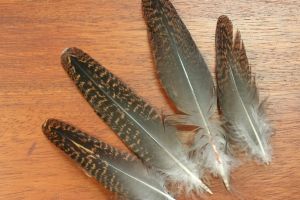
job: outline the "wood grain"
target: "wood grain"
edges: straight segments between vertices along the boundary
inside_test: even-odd
[[[82,48],[123,80],[137,92],[156,107],[167,113],[173,112],[164,95],[157,80],[148,42],[145,24],[142,17],[140,0],[95,0],[81,1],[0,1],[0,132],[0,199],[30,199],[63,200],[74,199],[109,199],[108,193],[94,181],[90,179],[41,134],[41,125],[47,118],[53,117],[67,121],[118,148],[126,149],[112,131],[100,120],[81,96],[60,65],[60,54],[64,48],[74,46]],[[221,199],[225,200],[238,199],[260,200],[267,199],[300,199],[300,155],[299,151],[300,141],[300,31],[300,20],[299,13],[300,5],[299,1],[261,0],[245,1],[221,0],[172,0],[173,3],[192,34],[213,72],[215,63],[214,42],[215,27],[218,16],[224,14],[228,15],[234,23],[235,28],[239,28],[245,43],[250,61],[257,76],[261,97],[269,97],[269,105],[267,112],[275,131],[272,140],[274,151],[273,163],[269,166],[260,166],[250,161],[239,167],[233,174],[234,194],[226,192],[220,180],[212,179],[211,186],[215,194],[207,199]]]

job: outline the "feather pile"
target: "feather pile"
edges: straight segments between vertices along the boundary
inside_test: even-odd
[[[188,195],[200,192],[213,193],[202,180],[206,171],[221,178],[226,188],[230,190],[230,173],[235,162],[235,151],[245,152],[258,160],[268,164],[271,160],[271,149],[270,140],[271,130],[263,110],[263,104],[259,100],[258,90],[248,62],[244,45],[238,31],[233,41],[233,34],[231,21],[226,16],[222,16],[218,19],[215,38],[216,46],[216,58],[217,92],[214,86],[214,82],[208,67],[185,25],[169,0],[142,0],[143,13],[146,22],[153,55],[161,83],[167,94],[182,114],[174,115],[165,119],[150,105],[135,93],[123,82],[86,53],[77,48],[69,48],[64,51],[61,57],[62,65],[84,97],[101,119],[118,135],[120,139],[136,156],[122,152],[94,138],[66,123],[55,119],[49,119],[43,125],[43,132],[50,140],[83,168],[89,176],[93,177],[107,189],[117,194],[120,199],[129,200],[165,200],[171,200],[175,199],[167,190],[176,195],[183,192]],[[195,127],[195,137],[191,145],[184,144],[176,134],[181,131],[176,129],[178,125]],[[218,106],[220,110],[221,120],[216,115]]]

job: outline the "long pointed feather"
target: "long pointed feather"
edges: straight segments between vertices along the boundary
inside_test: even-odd
[[[156,111],[116,77],[85,53],[77,48],[70,48],[65,51],[62,56],[62,63],[65,69],[98,115],[113,129],[127,146],[141,159],[148,165],[156,168],[166,176],[166,178],[186,183],[188,187],[197,188],[201,188],[210,192],[207,186],[198,178],[200,173],[196,166],[188,157],[175,135],[175,130],[163,124],[161,119]]]
[[[251,68],[248,62],[244,45],[239,32],[237,32],[234,42],[233,39],[232,23],[227,16],[221,16],[218,20],[216,31],[216,54],[218,93],[219,105],[225,119],[231,127],[230,138],[241,148],[245,151],[266,163],[271,162],[271,153],[270,138],[271,130],[269,125],[266,121],[262,107],[259,101],[258,93],[254,78],[251,73]]]
[[[200,159],[204,166],[213,173],[222,177],[226,186],[229,187],[229,177],[231,165],[231,157],[225,154],[225,146],[226,142],[224,136],[224,132],[217,122],[211,119],[216,107],[216,99],[212,77],[204,60],[190,34],[183,22],[181,20],[172,4],[167,0],[143,0],[143,6],[144,14],[148,29],[151,44],[154,56],[161,82],[168,95],[173,101],[178,109],[187,115],[185,123],[199,126],[198,132],[195,143],[196,148]]]
[[[52,142],[68,155],[71,158],[77,162],[88,174],[93,177],[99,182],[103,184],[105,188],[118,194],[122,199],[139,200],[146,199],[151,200],[156,199],[167,200],[176,200],[164,191],[163,182],[153,174],[146,169],[141,162],[129,154],[121,152],[105,143],[102,142],[92,137],[70,125],[64,122],[53,119],[48,119],[43,125],[43,131],[50,141]]]

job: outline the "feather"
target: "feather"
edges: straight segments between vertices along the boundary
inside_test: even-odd
[[[83,168],[88,175],[95,178],[99,182],[103,184],[105,188],[119,195],[119,197],[123,199],[138,200],[146,199],[151,200],[155,199],[166,200],[176,200],[164,191],[163,182],[152,173],[145,168],[142,163],[130,154],[121,152],[105,143],[94,138],[64,122],[53,119],[48,119],[43,125],[43,131],[50,141],[56,145]]]
[[[233,42],[233,35],[232,24],[227,16],[222,16],[218,19],[216,31],[216,67],[218,90],[218,97],[220,109],[222,112],[224,118],[230,125],[230,140],[235,142],[238,146],[251,155],[266,163],[271,162],[271,151],[270,140],[271,130],[269,125],[266,120],[262,105],[259,101],[259,96],[255,81],[255,77],[251,74],[251,68],[248,61],[244,45],[239,32],[238,31]]]
[[[212,118],[217,106],[216,105],[217,99],[215,93],[213,79],[204,60],[190,34],[171,3],[167,0],[143,0],[144,17],[148,27],[148,31],[154,59],[157,66],[158,73],[163,86],[168,95],[176,105],[177,109],[185,114],[185,116],[180,116],[178,122],[193,125],[198,127],[193,149],[196,149],[197,160],[200,160],[202,165],[215,175],[221,176],[226,187],[229,189],[229,179],[232,162],[232,158],[225,153],[226,141],[224,135],[224,131],[217,120]]]
[[[152,107],[139,97],[119,79],[103,67],[91,57],[79,49],[75,48],[68,48],[62,55],[62,64],[81,92],[98,115],[114,130],[122,141],[147,165],[155,168],[163,175],[166,180],[170,180],[185,184],[187,189],[205,190],[211,193],[209,189],[199,178],[200,172],[196,165],[191,161],[177,138],[174,134],[176,130],[169,126],[164,126],[160,117],[153,107]]]

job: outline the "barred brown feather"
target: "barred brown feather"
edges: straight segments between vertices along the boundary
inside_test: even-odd
[[[62,55],[62,64],[79,89],[86,99],[96,112],[118,135],[121,140],[147,165],[155,168],[161,172],[164,177],[173,180],[186,184],[194,188],[203,188],[209,192],[209,189],[202,182],[199,178],[199,171],[194,163],[189,160],[188,156],[181,145],[175,134],[175,129],[168,126],[164,126],[160,117],[153,107],[148,104],[121,81],[92,58],[81,50],[76,48],[68,48]]]
[[[174,7],[169,0],[142,0],[145,20],[148,27],[148,31],[154,59],[157,66],[157,70],[163,87],[178,109],[186,115],[180,117],[176,122],[198,126],[195,142],[192,150],[196,150],[196,159],[200,164],[201,168],[205,167],[215,175],[222,177],[225,185],[229,189],[229,178],[233,158],[225,152],[226,142],[224,135],[224,131],[221,127],[219,122],[212,117],[216,109],[217,99],[215,92],[213,80],[206,63],[193,40],[191,35],[179,16]]]
[[[218,100],[224,119],[228,122],[230,131],[229,135],[234,148],[236,145],[241,150],[249,154],[266,163],[271,162],[271,148],[270,141],[271,129],[266,119],[264,112],[262,103],[259,102],[259,96],[255,81],[255,77],[252,75],[245,48],[238,31],[233,42],[233,35],[232,24],[227,16],[220,16],[217,23],[216,34],[216,67],[218,90]]]
[[[120,198],[130,200],[142,200],[146,199],[151,200],[155,199],[166,200],[175,200],[171,196],[164,191],[163,183],[157,176],[146,169],[141,162],[131,155],[127,153],[123,153],[107,144],[92,137],[72,126],[64,122],[53,119],[48,119],[43,125],[43,131],[50,141],[60,148],[63,151],[72,159],[80,165],[90,176],[95,178],[99,182],[107,189],[118,194]]]

